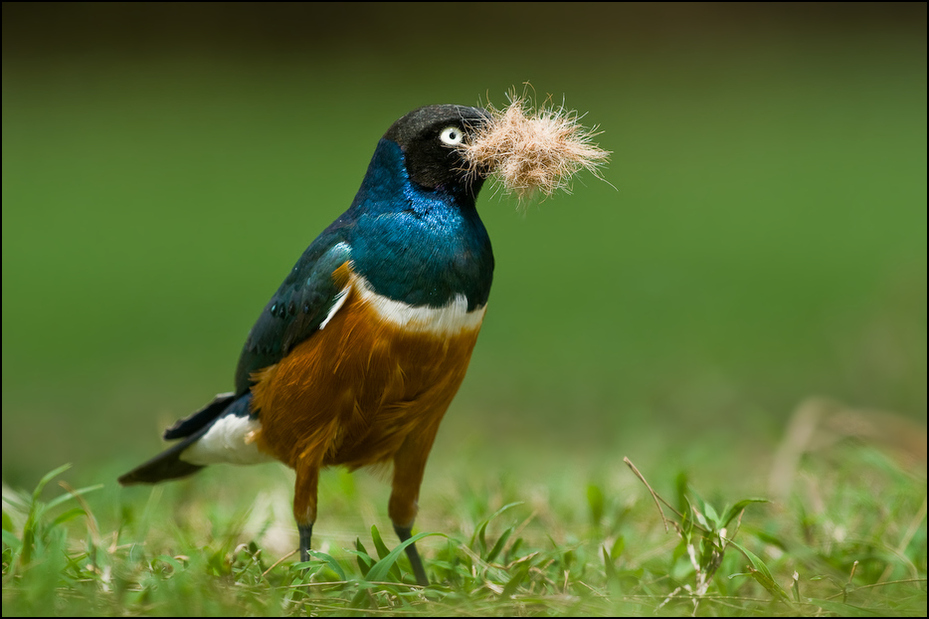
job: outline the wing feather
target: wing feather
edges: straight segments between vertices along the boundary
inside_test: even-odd
[[[237,395],[246,392],[252,384],[251,374],[277,363],[297,345],[313,335],[328,318],[333,307],[338,303],[340,294],[348,283],[346,264],[351,262],[351,247],[337,235],[323,234],[308,248],[267,305],[251,330],[243,348],[236,372],[235,385]]]

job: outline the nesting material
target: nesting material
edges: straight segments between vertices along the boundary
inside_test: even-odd
[[[470,142],[461,146],[464,157],[469,163],[492,171],[506,194],[515,194],[521,201],[534,197],[538,191],[546,198],[561,189],[570,194],[572,177],[581,170],[588,170],[600,179],[600,167],[607,162],[610,153],[591,141],[599,133],[595,127],[589,129],[580,124],[580,117],[577,112],[558,107],[543,105],[534,111],[525,97],[511,97],[510,105],[502,109],[486,106],[492,120],[480,127]]]

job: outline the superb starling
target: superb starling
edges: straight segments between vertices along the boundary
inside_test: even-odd
[[[278,460],[296,470],[294,513],[299,531],[301,559],[307,560],[317,509],[317,486],[321,467],[344,464],[351,469],[379,463],[393,464],[389,516],[401,541],[410,538],[425,466],[442,417],[463,380],[485,313],[495,263],[490,241],[474,202],[490,169],[463,157],[462,147],[491,117],[482,109],[452,105],[434,105],[417,109],[398,120],[379,141],[358,192],[350,207],[310,244],[262,312],[248,336],[238,362],[233,392],[218,395],[207,406],[165,431],[164,439],[181,439],[170,448],[118,479],[122,484],[153,483],[187,476],[210,464],[225,462],[244,464]],[[418,584],[429,584],[414,544],[405,547]]]

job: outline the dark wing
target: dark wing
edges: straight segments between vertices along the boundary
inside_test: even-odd
[[[170,440],[188,437],[209,425],[217,418],[222,415],[235,400],[237,396],[233,393],[217,394],[210,403],[187,417],[177,421],[174,425],[164,431],[163,440]]]
[[[252,383],[249,377],[255,372],[278,362],[296,346],[316,332],[337,301],[345,282],[337,282],[333,275],[337,269],[351,259],[351,247],[344,241],[343,230],[334,225],[317,238],[304,253],[265,308],[250,332],[240,357],[235,378],[235,393],[240,395],[248,391]]]

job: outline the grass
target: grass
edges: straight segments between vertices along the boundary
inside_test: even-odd
[[[856,441],[845,441],[822,452],[806,455],[797,473],[802,489],[780,503],[723,494],[722,487],[711,487],[705,500],[696,489],[708,487],[699,470],[635,474],[631,463],[605,462],[606,468],[621,467],[620,483],[576,484],[570,475],[554,476],[541,488],[520,485],[516,471],[485,487],[470,477],[444,479],[444,491],[423,501],[423,517],[430,527],[416,534],[433,584],[425,589],[416,586],[400,547],[358,514],[380,514],[364,486],[380,482],[336,471],[324,479],[317,548],[310,561],[298,564],[286,549],[295,544],[294,526],[288,522],[286,485],[267,490],[268,470],[254,476],[219,470],[192,480],[118,497],[112,483],[76,490],[62,481],[68,466],[49,472],[31,493],[3,490],[3,615],[304,615],[386,614],[405,615],[647,615],[926,615],[926,498],[924,482],[883,452]],[[339,522],[346,532],[327,535]]]

